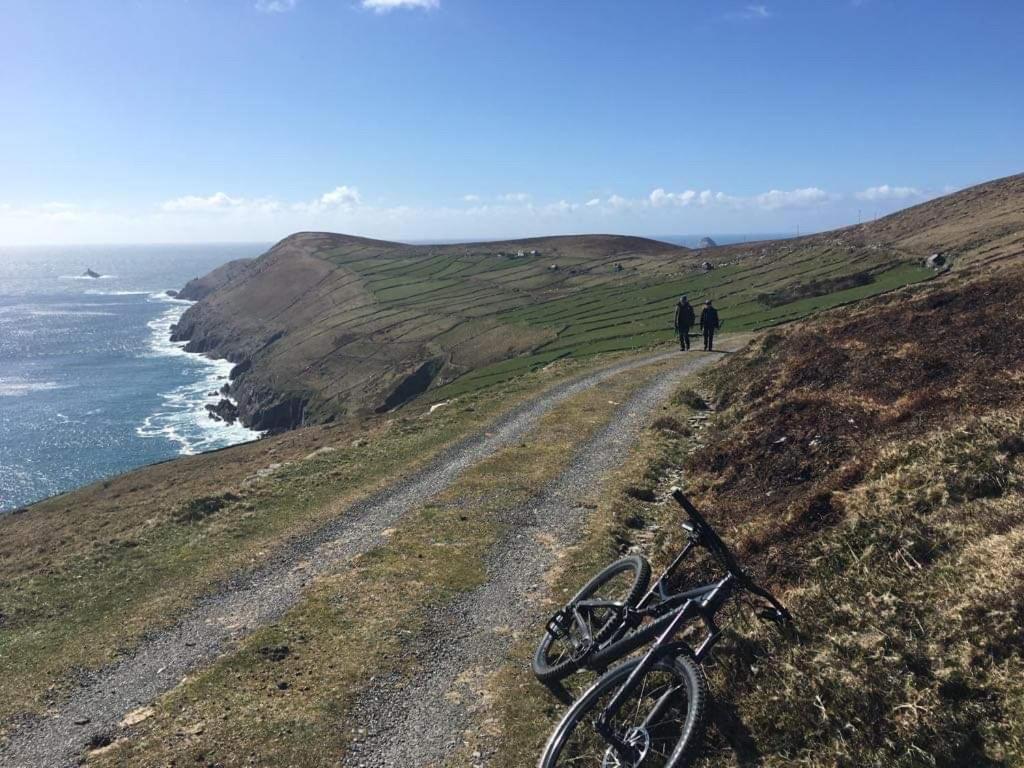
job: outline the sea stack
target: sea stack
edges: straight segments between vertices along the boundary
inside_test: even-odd
[[[98,279],[103,276],[90,268],[86,268],[88,269],[83,273],[82,277],[90,278],[94,279]]]
[[[699,241],[698,248],[704,248],[717,247],[718,244],[710,237],[705,236]]]

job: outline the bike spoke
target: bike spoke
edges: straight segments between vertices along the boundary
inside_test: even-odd
[[[619,736],[635,746],[643,746],[643,757],[638,764],[618,756],[594,727],[597,718],[614,696],[616,689],[611,689],[599,699],[568,736],[558,758],[558,766],[592,766],[596,768],[611,768],[618,766],[633,768],[656,768],[666,765],[682,732],[682,725],[685,719],[686,698],[676,677],[662,667],[655,667],[645,674],[612,721],[613,728]]]

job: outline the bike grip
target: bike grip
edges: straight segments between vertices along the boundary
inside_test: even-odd
[[[684,494],[680,488],[674,487],[671,492],[672,497],[678,502],[694,521],[703,526],[707,526],[706,522],[700,513]]]

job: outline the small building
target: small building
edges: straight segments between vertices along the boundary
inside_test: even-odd
[[[710,271],[714,269],[714,265],[709,261],[706,260],[701,263],[701,268],[705,271]]]

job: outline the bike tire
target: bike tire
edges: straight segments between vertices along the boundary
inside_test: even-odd
[[[635,606],[647,589],[651,574],[650,565],[644,557],[634,554],[613,562],[589,580],[571,599],[566,608],[582,600],[592,597],[598,593],[601,587],[620,575],[632,572],[633,576],[631,587],[623,599],[624,604]],[[569,658],[550,658],[551,649],[557,639],[550,631],[546,631],[533,656],[532,669],[538,680],[545,683],[557,681],[563,679],[580,668],[580,662]],[[610,621],[595,632],[594,639],[599,643],[607,639],[615,628],[615,622]]]
[[[640,693],[635,718],[643,711],[643,696],[648,678],[656,674],[663,680],[675,680],[686,695],[685,704],[674,703],[681,715],[674,720],[649,725],[645,730],[649,752],[637,763],[630,763],[638,768],[686,768],[699,754],[708,697],[707,684],[702,671],[690,654],[673,649],[667,651],[654,662],[638,687]],[[592,727],[593,721],[641,660],[637,657],[608,671],[572,705],[552,734],[538,763],[538,768],[557,768],[571,765],[577,768],[586,768],[620,764],[617,759],[610,761],[607,745]],[[649,732],[669,724],[674,729],[662,737],[666,745],[663,752],[654,750],[656,740]],[[634,712],[633,701],[628,699],[618,712]],[[657,689],[652,689],[651,697],[658,694]]]

